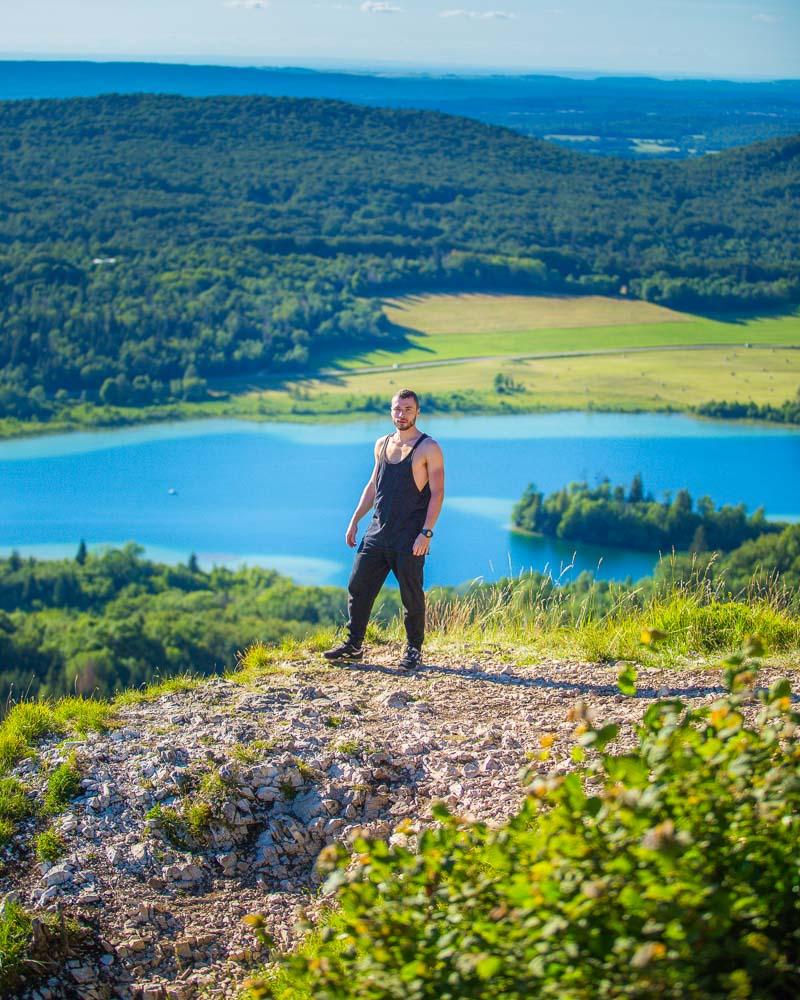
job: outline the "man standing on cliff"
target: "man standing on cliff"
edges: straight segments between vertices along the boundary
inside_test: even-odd
[[[420,667],[425,624],[425,600],[423,588],[423,567],[444,498],[444,466],[441,448],[432,438],[416,429],[420,401],[414,391],[403,388],[391,401],[391,417],[396,431],[377,440],[374,447],[374,469],[346,531],[346,544],[352,548],[356,546],[357,527],[361,518],[374,506],[373,517],[358,548],[348,586],[348,636],[346,641],[322,654],[330,661],[359,661],[363,655],[362,646],[373,604],[390,571],[394,573],[400,588],[407,644],[400,666],[406,670]]]

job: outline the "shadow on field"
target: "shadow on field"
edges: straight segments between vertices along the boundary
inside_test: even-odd
[[[775,319],[793,316],[799,316],[797,306],[784,304],[773,308],[763,307],[759,309],[722,311],[707,307],[698,306],[691,309],[691,314],[710,320],[731,325],[745,325],[750,321],[766,319]]]

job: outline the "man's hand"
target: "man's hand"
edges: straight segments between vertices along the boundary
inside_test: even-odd
[[[416,556],[423,556],[428,554],[430,547],[430,538],[420,533],[417,537],[413,545],[412,554]]]
[[[356,545],[357,535],[357,523],[351,521],[346,532],[346,544],[353,549]]]

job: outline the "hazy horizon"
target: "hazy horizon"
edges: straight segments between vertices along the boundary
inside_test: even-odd
[[[33,0],[8,10],[4,19],[3,59],[28,59],[205,63],[213,65],[296,67],[364,70],[555,75],[577,74],[735,80],[790,79],[800,78],[800,6],[790,0],[652,0],[645,4],[629,0],[498,0],[498,6],[475,0],[464,7],[413,0],[195,0],[141,0],[135,5],[110,6],[97,0]]]
[[[151,65],[182,65],[200,67],[292,71],[314,73],[334,72],[354,75],[479,77],[484,76],[526,77],[553,76],[574,79],[629,78],[646,78],[667,81],[770,82],[800,82],[800,69],[796,76],[763,75],[734,75],[698,74],[640,69],[610,71],[589,67],[562,67],[486,66],[463,64],[430,64],[389,60],[373,61],[292,58],[264,60],[217,56],[210,54],[187,55],[176,54],[82,53],[67,55],[50,52],[12,53],[0,51],[0,62],[86,62],[100,65],[108,63],[125,63]]]

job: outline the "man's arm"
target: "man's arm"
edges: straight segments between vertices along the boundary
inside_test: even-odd
[[[444,496],[444,462],[442,450],[436,441],[431,440],[426,442],[425,455],[428,479],[431,495],[423,528],[433,530],[442,508]],[[430,547],[430,539],[420,533],[415,541],[412,551],[414,555],[426,555]]]
[[[350,548],[355,547],[356,543],[358,523],[364,515],[373,507],[376,491],[376,482],[379,459],[379,450],[384,438],[379,438],[374,447],[374,465],[372,473],[368,482],[364,488],[358,505],[351,518],[346,533],[346,543]]]

